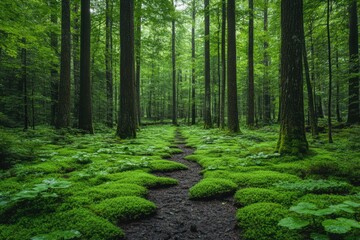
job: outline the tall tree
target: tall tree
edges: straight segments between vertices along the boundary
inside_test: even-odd
[[[329,143],[332,143],[333,142],[332,135],[332,109],[332,57],[331,44],[330,25],[330,0],[327,0],[327,40],[328,50],[329,76],[329,84],[328,103],[328,139]]]
[[[239,132],[238,108],[237,89],[237,77],[236,60],[237,62],[236,55],[236,25],[235,4],[235,0],[228,0],[227,10],[228,10],[227,18],[228,24],[228,60],[227,65],[228,65],[227,69],[228,81],[228,127],[231,132]]]
[[[29,126],[29,118],[28,109],[29,105],[28,100],[28,81],[27,77],[28,73],[27,74],[28,69],[27,58],[27,48],[26,43],[27,45],[26,38],[23,38],[22,41],[24,46],[21,50],[22,64],[22,82],[23,98],[24,118],[24,131],[28,130]]]
[[[113,22],[112,15],[112,1],[108,0],[106,0],[106,35],[105,54],[106,76],[106,87],[107,103],[106,108],[107,106],[107,117],[106,122],[108,127],[112,128],[113,126],[113,67],[113,56],[112,52],[113,48],[112,43],[113,42],[112,37],[112,27],[113,25],[112,20]]]
[[[73,113],[75,120],[73,125],[76,127],[78,126],[79,108],[80,85],[80,25],[79,21],[80,19],[79,12],[79,8],[80,4],[79,0],[75,0],[74,2],[73,0],[73,21],[72,42],[72,47],[73,69],[74,88],[73,92],[74,96]]]
[[[195,87],[196,83],[195,62],[196,58],[196,53],[195,34],[196,14],[196,0],[193,0],[192,3],[192,50],[192,68],[191,87],[191,123],[193,126],[196,122],[196,91]]]
[[[263,120],[265,124],[269,124],[271,120],[271,104],[270,85],[270,81],[268,72],[269,70],[270,60],[269,51],[268,53],[269,43],[266,37],[263,45],[264,47],[264,72],[263,93]],[[265,35],[267,38],[268,26],[268,0],[265,0],[264,15],[264,31],[266,35]]]
[[[225,104],[226,84],[226,22],[227,18],[226,13],[226,0],[222,0],[222,18],[221,39],[221,68],[222,72],[221,77],[221,88],[220,109],[220,126],[221,128],[225,128]]]
[[[50,125],[55,126],[57,107],[58,98],[59,82],[58,64],[55,60],[51,67],[51,72],[50,70],[51,78],[51,116]],[[50,0],[49,4],[51,8],[51,22],[54,26],[58,24],[57,8],[57,1],[55,0]],[[53,30],[50,34],[50,44],[53,51],[56,57],[58,57],[58,34]]]
[[[254,100],[255,96],[254,83],[254,4],[253,0],[249,0],[249,33],[248,54],[248,104],[247,125],[249,126],[253,126],[254,124],[255,108],[255,104]]]
[[[175,16],[173,16],[172,21],[172,123],[175,125],[177,125],[177,89],[176,70],[176,33]],[[176,4],[173,0],[174,12],[176,11]]]
[[[205,129],[210,128],[212,127],[211,108],[211,94],[210,73],[210,27],[209,0],[204,0],[205,25],[205,91],[204,112],[204,127]]]
[[[349,8],[350,24],[349,44],[350,62],[350,67],[349,92],[348,115],[347,124],[355,124],[360,122],[359,93],[359,51],[358,42],[359,44],[358,35],[358,27],[357,4],[357,0],[351,0]]]
[[[305,130],[303,95],[302,61],[301,25],[302,23],[302,0],[282,0],[281,3],[281,73],[281,90],[280,103],[281,107],[280,112],[280,133],[277,148],[278,152],[282,154],[291,154],[306,153],[308,149],[308,144],[306,139]]]
[[[117,130],[117,134],[121,139],[131,138],[135,138],[137,125],[136,117],[135,86],[135,70],[134,47],[134,4],[133,0],[120,0],[120,46],[121,50],[120,65],[120,90],[119,113]]]
[[[140,0],[136,2],[135,6],[137,6],[136,13],[137,13],[136,18],[136,38],[135,42],[136,50],[136,74],[135,78],[136,94],[136,108],[137,114],[136,112],[137,120],[137,124],[140,125],[141,123],[141,101],[140,97],[141,93],[140,94],[141,68],[141,57],[142,45],[141,41],[142,37],[142,0]]]
[[[62,11],[61,34],[61,57],[60,80],[59,85],[58,106],[58,110],[56,118],[56,128],[63,128],[70,127],[70,122],[71,104],[70,100],[71,98],[70,94],[71,88],[71,35],[70,28],[71,24],[70,15],[70,0],[62,0]]]
[[[79,111],[79,125],[78,127],[86,132],[93,134],[92,115],[91,85],[90,70],[90,37],[91,29],[90,6],[90,0],[81,0],[81,34],[80,57],[80,88]]]

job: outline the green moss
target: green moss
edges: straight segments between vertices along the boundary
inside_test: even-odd
[[[119,197],[115,198],[107,199],[99,203],[92,206],[91,207],[92,210],[99,215],[108,219],[115,222],[118,221],[126,221],[138,219],[142,217],[150,215],[154,213],[156,209],[155,204],[145,199],[139,197],[129,196],[127,197]]]
[[[302,239],[301,237],[289,230],[282,227],[278,226],[278,222],[283,218],[289,214],[288,210],[279,204],[273,203],[256,203],[245,207],[238,210],[236,216],[239,226],[242,231],[242,235],[244,239],[251,240],[267,240],[271,239],[282,240],[293,240]]]
[[[181,170],[185,170],[189,168],[183,164],[171,161],[163,160],[154,160],[150,162],[150,169],[153,171],[170,171]]]
[[[279,192],[274,190],[261,188],[247,188],[239,190],[238,190],[235,195],[235,199],[237,203],[243,206],[245,206],[256,203],[261,202],[267,202],[278,203],[286,205],[291,205],[294,200],[295,199],[297,194],[293,192]]]
[[[190,198],[194,199],[209,198],[219,197],[232,193],[236,190],[237,186],[235,183],[229,180],[216,178],[206,178],[190,188],[189,192],[190,194]]]
[[[320,208],[324,208],[329,206],[330,205],[334,205],[343,203],[345,201],[351,200],[351,197],[349,196],[338,195],[326,194],[308,194],[303,196],[296,202],[307,202],[312,203],[316,205]]]

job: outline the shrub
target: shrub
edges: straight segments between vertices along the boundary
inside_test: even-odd
[[[212,178],[206,178],[201,181],[192,187],[191,187],[189,191],[190,194],[190,198],[194,199],[207,198],[214,198],[219,197],[233,193],[236,190],[237,186],[235,183],[229,180],[224,179]]]
[[[256,203],[245,207],[238,210],[236,216],[239,226],[243,230],[242,233],[243,237],[248,240],[265,240],[274,239],[278,240],[301,239],[299,235],[277,225],[278,222],[283,218],[288,215],[289,211],[279,204],[273,203]]]
[[[156,209],[155,204],[145,199],[139,197],[129,196],[127,197],[119,197],[115,198],[107,199],[103,201],[98,204],[96,204],[91,207],[94,212],[103,217],[115,222],[118,221],[126,221],[138,219],[142,217],[150,215],[154,213]]]
[[[237,203],[243,206],[245,206],[256,203],[261,202],[270,202],[283,204],[288,205],[290,205],[296,196],[296,193],[292,192],[280,192],[273,190],[261,188],[246,188],[244,189],[238,190],[235,195],[235,199]]]
[[[295,182],[290,182],[286,181],[275,184],[275,186],[281,189],[296,191],[299,191],[305,193],[313,193],[322,194],[329,193],[336,194],[336,193],[340,194],[349,193],[352,188],[353,187],[349,184],[345,182],[336,181],[332,180],[324,180],[322,179],[318,180],[310,179],[306,179],[308,180],[304,180]]]

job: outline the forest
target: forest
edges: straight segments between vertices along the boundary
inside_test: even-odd
[[[125,239],[132,240],[199,239],[222,240],[360,240],[360,117],[359,0],[65,0],[0,0],[0,240]]]

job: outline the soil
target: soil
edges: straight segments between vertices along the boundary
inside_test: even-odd
[[[165,173],[158,173],[159,176],[166,176],[178,179],[179,185],[168,188],[153,189],[149,191],[148,199],[156,204],[158,209],[155,215],[149,218],[134,222],[123,224],[120,226],[125,232],[127,240],[165,240],[170,239],[175,240],[196,239],[219,240],[232,240],[239,239],[239,233],[236,224],[234,202],[232,198],[228,198],[217,200],[200,201],[189,200],[188,191],[191,187],[201,180],[202,176],[200,174],[202,169],[197,163],[188,161],[183,158],[186,156],[192,154],[194,150],[186,147],[183,142],[179,134],[177,137],[178,146],[184,153],[174,155],[170,160],[178,162],[188,166],[188,170],[184,170]]]

